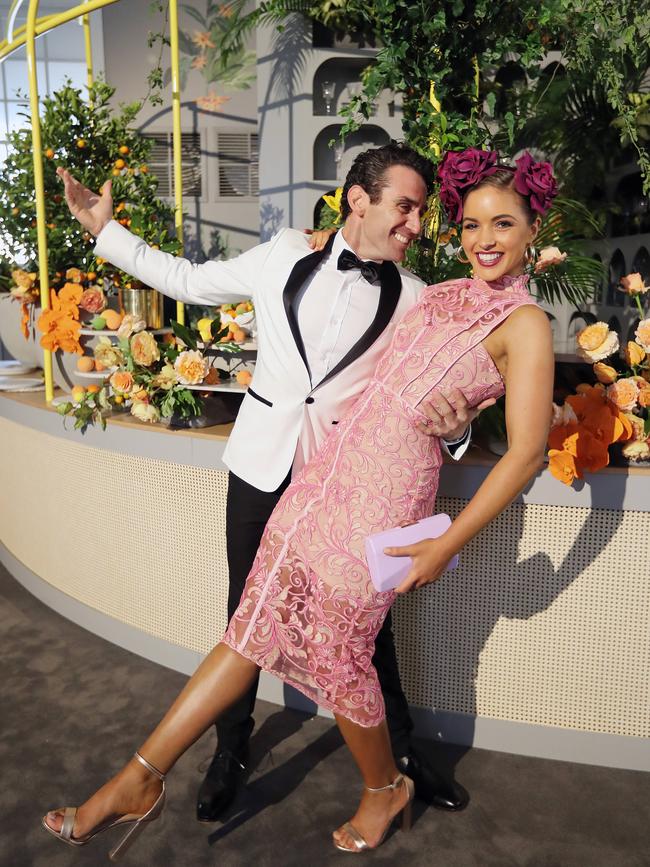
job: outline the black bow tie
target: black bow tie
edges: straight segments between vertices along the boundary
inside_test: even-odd
[[[355,269],[359,269],[362,276],[370,283],[379,282],[380,264],[372,261],[364,261],[360,259],[350,250],[344,249],[339,256],[337,264],[337,270],[344,271]]]

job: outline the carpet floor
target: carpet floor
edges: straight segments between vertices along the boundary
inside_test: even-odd
[[[79,850],[65,846],[47,835],[39,823],[47,809],[81,802],[119,768],[158,720],[186,680],[184,676],[147,661],[98,638],[43,606],[0,567],[0,637],[2,652],[0,768],[1,867],[88,867],[103,864],[112,839],[108,835]],[[469,808],[451,815],[416,803],[416,821],[410,834],[392,833],[381,848],[362,857],[376,865],[439,865],[461,867],[650,867],[650,774],[551,761],[475,749],[467,750],[423,743],[435,760],[455,768],[456,777],[471,793]],[[223,823],[202,826],[194,818],[196,790],[214,750],[215,736],[211,730],[183,756],[170,777],[168,804],[162,819],[148,829],[123,859],[126,867],[316,867],[349,862],[331,846],[330,832],[353,814],[360,791],[359,780],[332,721],[257,702],[250,780]]]

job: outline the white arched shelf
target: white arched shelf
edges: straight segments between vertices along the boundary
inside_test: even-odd
[[[359,153],[373,147],[378,147],[389,143],[390,137],[388,133],[379,126],[372,124],[365,125],[347,136],[340,152],[336,153],[336,147],[329,148],[329,142],[333,139],[337,141],[343,124],[332,124],[322,129],[315,139],[313,149],[313,180],[342,181],[351,167],[353,161]],[[341,158],[337,164],[336,155]]]
[[[624,301],[624,294],[618,290],[618,286],[621,278],[627,274],[626,264],[624,255],[620,249],[616,249],[611,257],[609,265],[609,279],[607,291],[606,304],[610,306],[622,306]]]
[[[643,244],[637,251],[632,262],[630,273],[639,273],[647,286],[650,281],[650,254],[647,249]]]
[[[329,115],[335,117],[343,103],[349,101],[355,90],[360,90],[362,72],[372,62],[372,58],[363,58],[341,57],[324,61],[316,70],[314,74],[312,90],[314,115]],[[330,82],[332,86],[332,94],[329,113],[327,109],[327,103],[323,93],[323,82]]]

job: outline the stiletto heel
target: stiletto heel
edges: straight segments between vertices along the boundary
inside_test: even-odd
[[[67,807],[62,810],[64,818],[60,831],[55,830],[49,826],[46,820],[48,816],[43,817],[42,824],[47,831],[62,842],[74,846],[82,846],[88,843],[102,832],[117,827],[130,826],[124,835],[109,853],[109,859],[116,862],[128,849],[148,824],[158,819],[164,807],[166,795],[166,789],[165,776],[137,752],[133,755],[150,773],[162,782],[162,789],[160,794],[149,810],[144,815],[127,814],[114,821],[99,826],[82,838],[76,838],[72,836],[77,809],[76,807]]]
[[[410,830],[412,823],[412,803],[414,796],[414,783],[409,777],[399,774],[392,783],[386,786],[377,788],[365,787],[367,792],[376,793],[396,789],[404,784],[407,790],[408,800],[402,809],[392,817],[386,826],[378,843],[371,847],[363,837],[350,822],[345,823],[340,830],[345,831],[353,841],[355,848],[349,848],[334,842],[335,847],[340,851],[354,854],[358,854],[365,850],[378,848],[383,842],[389,829],[396,819],[400,818],[400,830],[405,831]]]

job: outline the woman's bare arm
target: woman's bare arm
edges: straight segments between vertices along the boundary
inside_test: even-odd
[[[427,540],[412,546],[385,549],[392,556],[411,556],[414,563],[408,575],[395,591],[403,593],[437,580],[454,554],[458,553],[476,534],[509,505],[542,466],[551,415],[554,363],[551,329],[545,313],[537,307],[527,306],[516,310],[500,328],[507,367],[506,378],[506,422],[508,434],[508,451],[496,464],[471,500],[444,535],[435,540]]]

